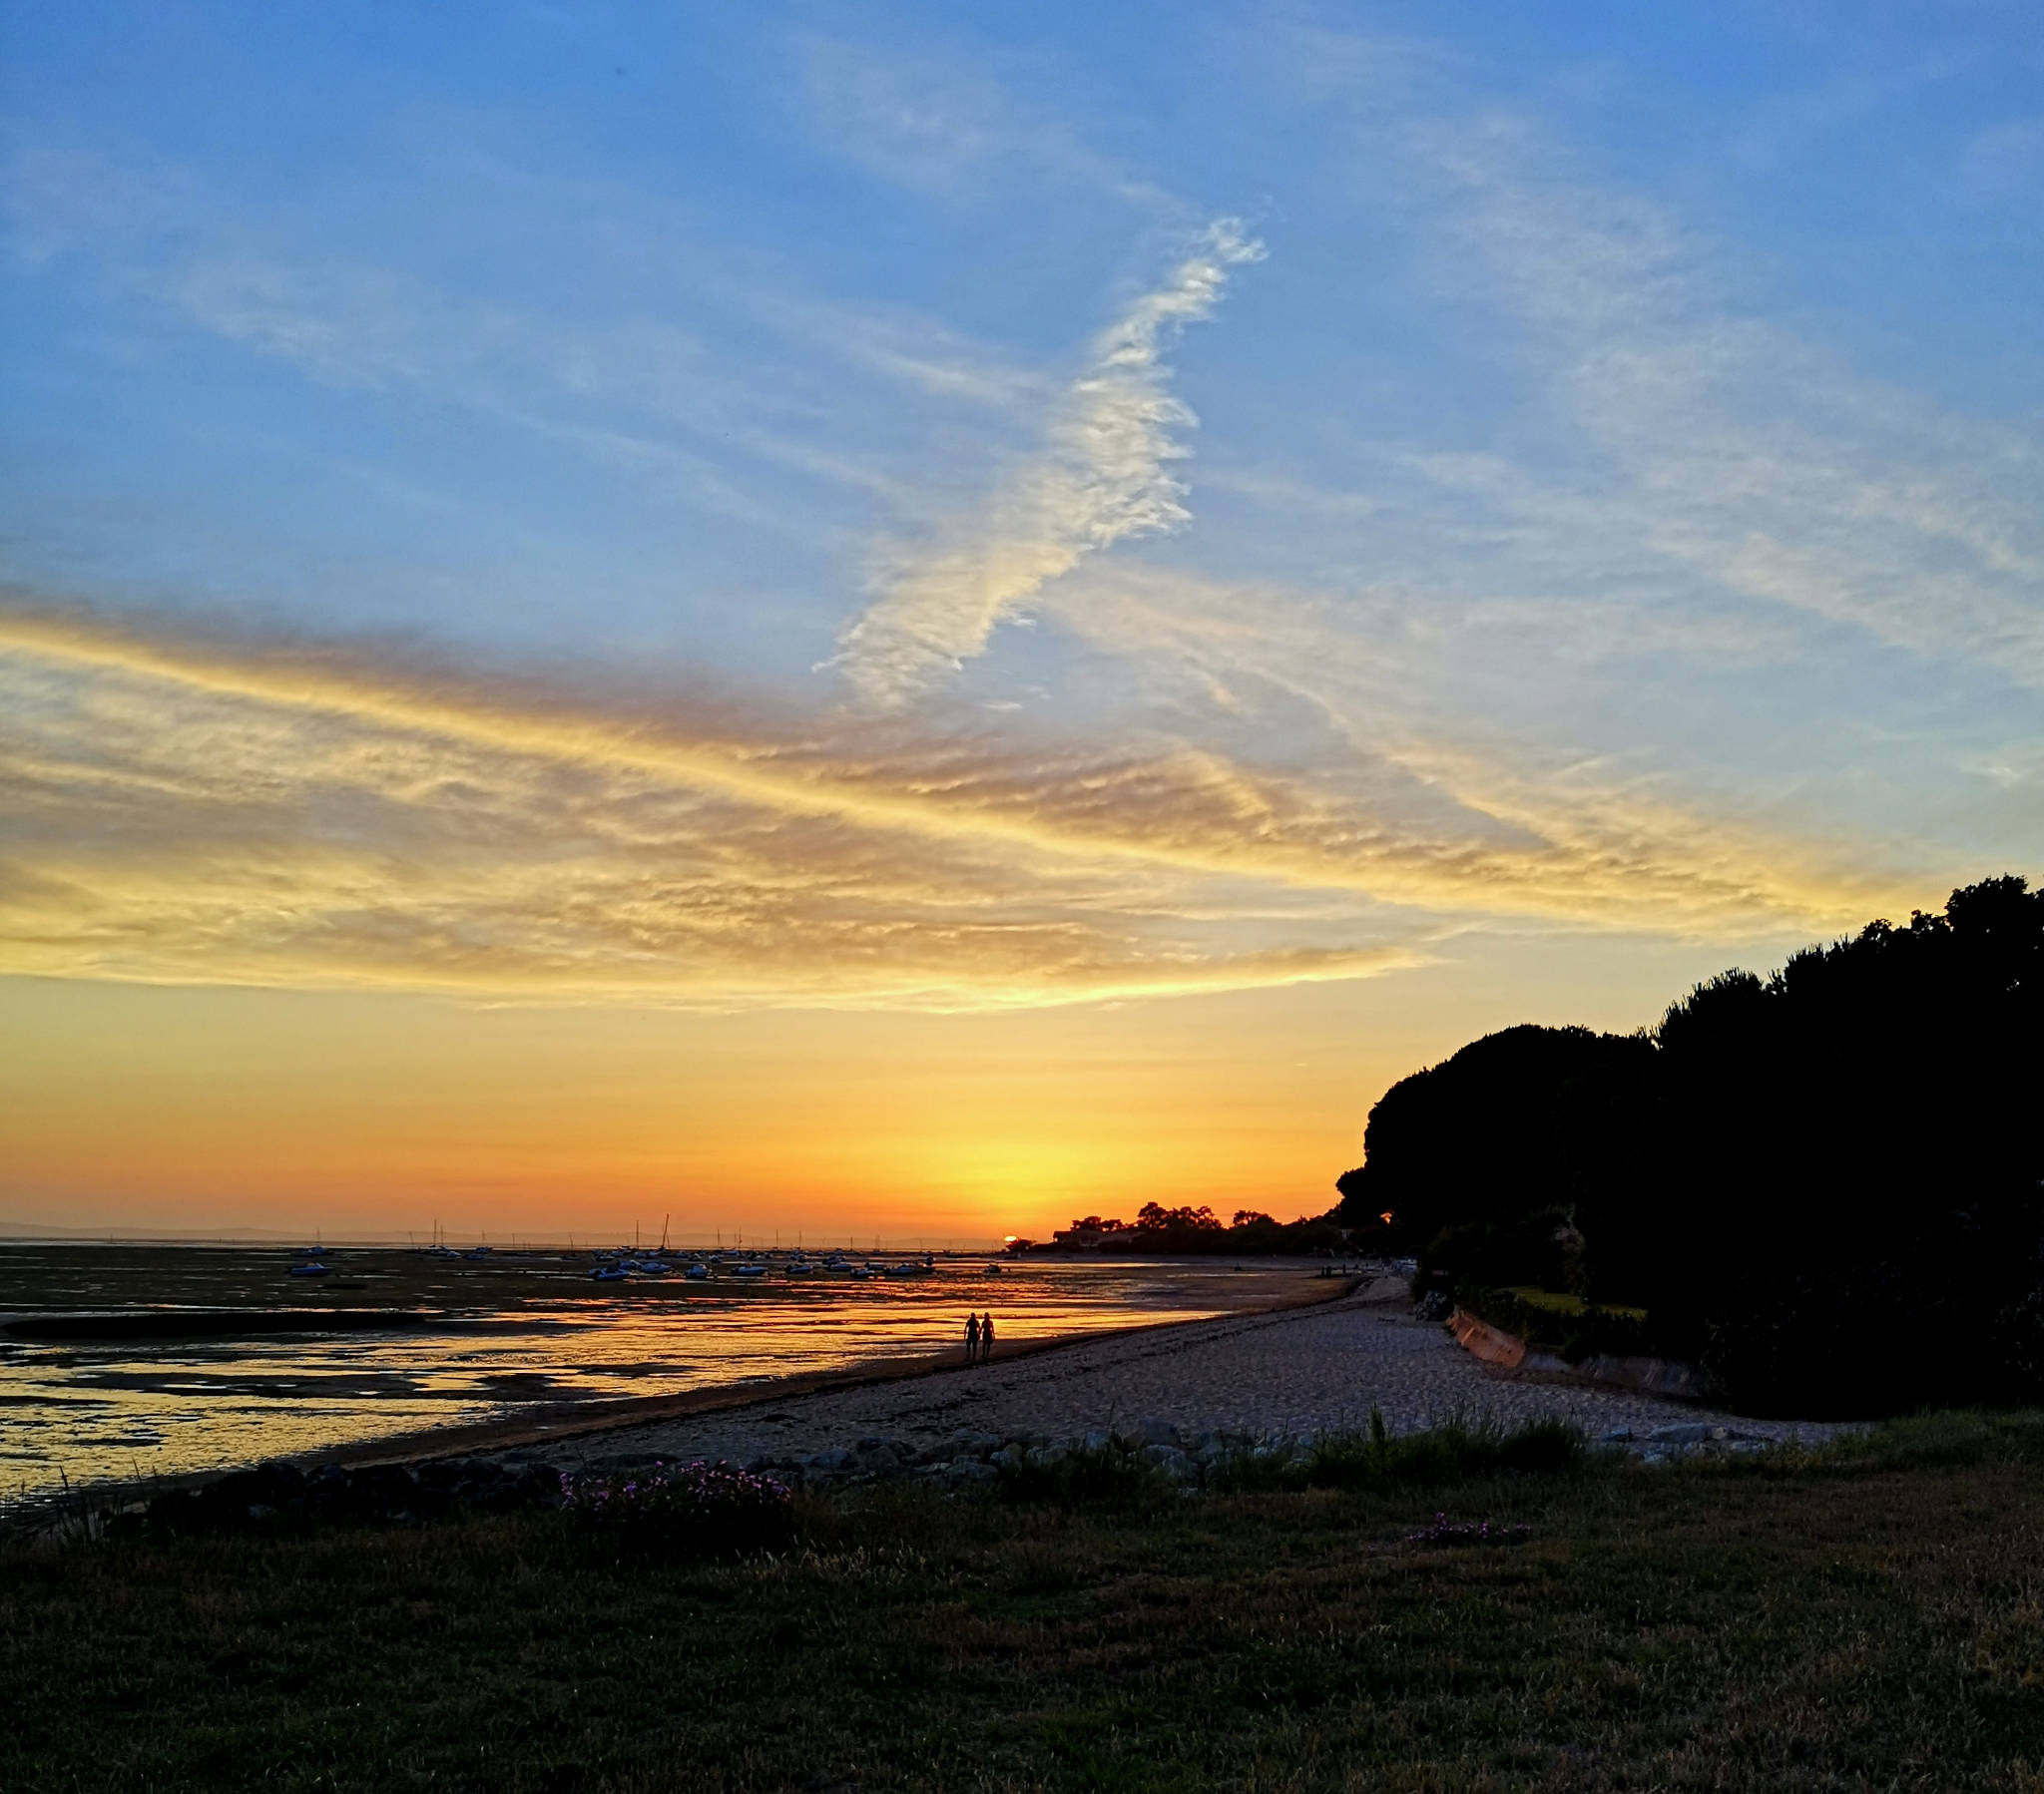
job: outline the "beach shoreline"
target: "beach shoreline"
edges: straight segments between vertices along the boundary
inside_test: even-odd
[[[291,1458],[301,1466],[407,1464],[457,1456],[492,1454],[545,1445],[555,1447],[637,1428],[876,1386],[900,1385],[961,1370],[961,1347],[952,1344],[938,1351],[864,1360],[857,1363],[664,1395],[571,1404],[493,1421],[432,1427]],[[1353,1292],[1366,1277],[1300,1278],[1300,1288],[1282,1299],[1217,1316],[1141,1322],[1000,1342],[991,1365],[1003,1366],[1051,1352],[1231,1320],[1287,1313],[1336,1301]]]
[[[624,1432],[877,1387],[902,1385],[961,1370],[959,1345],[935,1351],[877,1357],[821,1369],[713,1385],[668,1394],[534,1405],[490,1420],[434,1424],[309,1450],[285,1452],[186,1471],[29,1489],[0,1498],[0,1525],[33,1527],[54,1510],[81,1501],[109,1509],[163,1494],[200,1487],[258,1462],[288,1463],[304,1471],[422,1465],[447,1459],[575,1449],[581,1442]],[[1360,1275],[1301,1276],[1278,1298],[1217,1315],[1137,1322],[1001,1341],[993,1362],[978,1369],[991,1372],[1046,1354],[1222,1321],[1278,1315],[1338,1301],[1364,1280]]]
[[[1294,1442],[1383,1426],[1396,1435],[1454,1423],[1508,1433],[1531,1424],[1560,1422],[1591,1440],[1621,1441],[1642,1454],[1818,1443],[1837,1430],[1830,1422],[1752,1419],[1687,1401],[1573,1379],[1520,1375],[1472,1358],[1444,1327],[1414,1314],[1407,1277],[1388,1267],[1344,1282],[1322,1300],[1063,1341],[1057,1354],[1030,1365],[1011,1357],[980,1366],[938,1363],[914,1378],[873,1379],[781,1400],[763,1399],[534,1443],[524,1451],[565,1471],[626,1468],[660,1459],[782,1468],[884,1446],[903,1461],[928,1461],[963,1440],[1074,1444],[1088,1436],[1283,1438]]]
[[[521,1413],[481,1422],[424,1428],[254,1461],[290,1465],[303,1473],[408,1470],[463,1461],[601,1472],[661,1461],[785,1468],[799,1479],[802,1464],[885,1447],[903,1463],[941,1456],[960,1440],[1070,1444],[1103,1433],[1302,1440],[1382,1426],[1397,1435],[1451,1423],[1507,1432],[1554,1422],[1648,1456],[1822,1442],[1838,1429],[1830,1422],[1752,1419],[1685,1401],[1576,1380],[1520,1375],[1471,1357],[1441,1324],[1417,1318],[1405,1275],[1387,1264],[1352,1276],[1302,1277],[1278,1300],[1221,1315],[1084,1330],[1002,1343],[991,1362],[963,1364],[962,1346],[709,1388]],[[201,1472],[73,1486],[67,1499],[104,1512],[215,1481],[240,1466],[221,1465]],[[32,1491],[7,1507],[8,1531],[46,1528],[64,1500]]]

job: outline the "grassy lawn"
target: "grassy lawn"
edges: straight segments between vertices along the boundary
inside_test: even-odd
[[[721,1564],[627,1561],[544,1515],[240,1542],[198,1540],[7,1556],[0,1573],[0,1788],[41,1788],[1585,1789],[2044,1789],[2044,1422],[1919,1422],[1818,1460],[1593,1467],[1374,1490],[1309,1489],[1185,1499],[1159,1491],[950,1503],[909,1491],[803,1505],[800,1543],[788,1554]],[[1524,1544],[1437,1549],[1404,1543],[1437,1512],[1528,1526]]]

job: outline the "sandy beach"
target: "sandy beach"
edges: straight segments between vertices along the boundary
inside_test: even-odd
[[[967,1307],[1000,1309],[1004,1353],[1144,1326],[1248,1314],[1342,1293],[1346,1280],[1317,1277],[1301,1261],[1041,1262],[989,1271],[984,1259],[946,1258],[920,1276],[862,1280],[826,1275],[591,1282],[588,1260],[539,1251],[450,1260],[388,1247],[351,1247],[332,1256],[332,1279],[308,1285],[291,1275],[291,1254],[252,1247],[40,1245],[0,1243],[0,1509],[39,1490],[183,1479],[273,1459],[332,1462],[502,1452],[536,1437],[576,1435],[840,1385],[949,1368],[945,1353]]]
[[[1404,1275],[1381,1269],[1351,1279],[1295,1279],[1277,1303],[1213,1319],[1181,1320],[1078,1335],[1008,1340],[986,1364],[925,1354],[877,1359],[753,1385],[717,1385],[670,1395],[535,1411],[475,1424],[453,1424],[279,1456],[306,1469],[550,1464],[566,1470],[615,1468],[656,1459],[724,1461],[832,1480],[859,1473],[850,1462],[819,1468],[833,1454],[866,1463],[883,1442],[882,1461],[908,1466],[989,1453],[1002,1444],[1076,1443],[1097,1433],[1196,1440],[1289,1438],[1366,1428],[1374,1409],[1394,1435],[1453,1421],[1510,1430],[1537,1420],[1561,1420],[1593,1439],[1625,1436],[1647,1457],[1820,1440],[1835,1429],[1826,1423],[1752,1419],[1685,1403],[1548,1376],[1504,1372],[1469,1355],[1441,1324],[1416,1317]],[[203,1485],[232,1466],[146,1479],[149,1492]],[[16,1519],[39,1512],[41,1497],[25,1492]]]
[[[1726,1426],[1751,1439],[1813,1441],[1832,1430],[1819,1423],[1753,1420],[1632,1393],[1504,1374],[1471,1358],[1440,1325],[1414,1317],[1404,1277],[1378,1274],[1344,1297],[1314,1306],[1133,1331],[971,1367],[794,1395],[564,1438],[538,1448],[563,1467],[642,1455],[745,1463],[854,1447],[876,1437],[927,1449],[961,1430],[996,1437],[1069,1437],[1161,1419],[1188,1435],[1226,1429],[1269,1435],[1365,1426],[1374,1407],[1395,1433],[1457,1419],[1511,1428],[1543,1417],[1569,1421],[1591,1436],[1701,1423]]]

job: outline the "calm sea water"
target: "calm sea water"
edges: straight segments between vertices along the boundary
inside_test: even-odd
[[[933,1274],[912,1280],[773,1279],[765,1286],[589,1283],[588,1264],[543,1254],[473,1265],[374,1252],[328,1255],[329,1279],[290,1280],[292,1255],[237,1249],[0,1246],[0,1324],[64,1314],[303,1306],[425,1308],[433,1318],[403,1330],[207,1340],[25,1340],[0,1333],[0,1500],[47,1491],[52,1485],[193,1472],[462,1423],[500,1421],[534,1407],[678,1393],[942,1350],[959,1341],[968,1310],[993,1311],[1000,1339],[1015,1340],[1217,1315],[1270,1303],[1305,1272],[1299,1266],[1219,1262],[1009,1264],[990,1275],[985,1261],[940,1261]]]

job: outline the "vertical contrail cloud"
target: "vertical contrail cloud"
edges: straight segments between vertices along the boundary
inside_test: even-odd
[[[837,664],[860,700],[878,708],[897,708],[984,649],[998,622],[1090,554],[1129,537],[1170,531],[1188,521],[1185,485],[1170,468],[1192,452],[1180,438],[1198,419],[1170,390],[1165,348],[1183,325],[1212,315],[1234,267],[1263,258],[1265,248],[1234,219],[1213,222],[1164,282],[1136,299],[1096,340],[1086,370],[1064,390],[1050,418],[1043,449],[1003,481],[980,519],[928,554],[906,559],[878,581],[878,597],[843,635]]]

